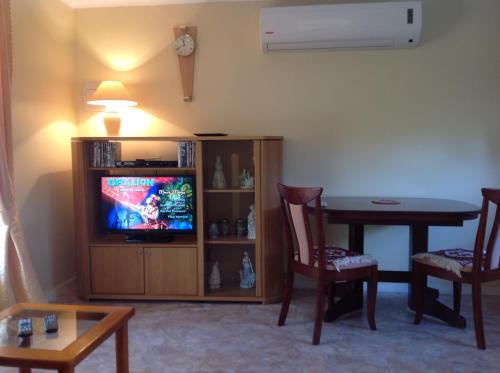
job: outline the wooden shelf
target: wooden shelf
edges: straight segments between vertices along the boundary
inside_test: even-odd
[[[111,235],[109,236],[100,236],[93,239],[89,242],[90,245],[95,246],[130,246],[153,247],[197,247],[197,240],[196,236],[176,236],[174,240],[169,242],[126,242],[124,235]]]
[[[283,136],[230,136],[197,136],[175,137],[144,137],[140,136],[126,137],[117,136],[99,137],[72,137],[72,142],[97,141],[169,141],[173,142],[190,141],[221,141],[221,142],[245,140],[249,141],[258,140],[274,140],[283,141]]]
[[[216,239],[208,239],[204,241],[207,244],[227,244],[246,245],[244,244],[250,245],[255,244],[255,240],[253,239],[249,239],[245,237],[229,236],[225,237],[220,237]]]
[[[187,171],[191,172],[195,172],[196,168],[190,168],[168,167],[151,167],[139,166],[137,167],[88,167],[89,172],[90,171],[105,171],[114,170],[112,171],[118,170],[122,171],[123,170],[146,170],[144,169],[159,170],[163,171],[180,172]]]
[[[233,297],[252,298],[256,296],[256,288],[244,289],[239,287],[239,284],[226,284],[228,285],[221,284],[221,288],[217,289],[211,289],[207,288],[206,293],[206,297]]]
[[[207,193],[254,193],[255,191],[255,189],[251,189],[233,188],[229,188],[227,189],[204,189],[204,192]]]

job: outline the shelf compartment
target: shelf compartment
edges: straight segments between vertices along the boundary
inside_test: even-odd
[[[230,246],[218,243],[211,245],[205,245],[205,296],[221,297],[243,297],[250,298],[258,296],[257,287],[260,286],[258,281],[253,289],[243,289],[239,287],[240,281],[239,271],[242,270],[242,261],[244,252],[248,252],[254,271],[257,271],[255,256],[255,245],[250,244],[242,245],[243,244]],[[218,262],[221,276],[221,288],[211,290],[209,284],[211,271],[214,262]]]
[[[204,192],[207,193],[255,193],[255,189],[232,188],[231,188],[227,189],[204,189]]]
[[[211,223],[215,223],[224,218],[229,219],[230,230],[235,236],[235,223],[236,219],[243,219],[247,220],[250,212],[250,205],[255,204],[255,193],[206,193],[203,195],[204,199],[204,211],[205,231],[208,232],[208,229]]]
[[[245,237],[229,236],[226,237],[220,237],[216,239],[208,239],[204,240],[205,244],[219,244],[226,245],[230,244],[243,245],[252,245],[256,244],[254,239],[249,239]]]
[[[205,296],[210,297],[242,297],[251,298],[256,297],[256,287],[247,289],[240,288],[238,283],[233,283],[225,284],[223,283],[219,289],[211,289],[207,288]]]
[[[213,142],[208,141],[203,144],[203,160],[204,170],[203,183],[205,190],[215,190],[212,186],[212,180],[215,169],[215,160],[220,155],[223,166],[223,171],[226,182],[227,190],[241,190],[239,177],[243,169],[249,170],[251,175],[255,176],[255,170],[254,159],[256,155],[254,152],[254,141]],[[218,192],[225,189],[217,189]]]

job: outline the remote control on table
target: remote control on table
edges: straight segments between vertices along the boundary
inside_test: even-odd
[[[58,330],[58,322],[56,314],[49,314],[45,316],[44,317],[43,319],[46,333],[50,333],[55,332]]]
[[[26,318],[24,319],[20,319],[18,322],[18,337],[27,337],[33,335],[32,320],[31,318]]]

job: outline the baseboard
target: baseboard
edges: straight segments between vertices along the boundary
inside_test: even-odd
[[[47,292],[47,298],[49,302],[53,302],[56,298],[59,292],[65,287],[69,285],[73,282],[76,281],[76,277],[74,276],[57,285]]]

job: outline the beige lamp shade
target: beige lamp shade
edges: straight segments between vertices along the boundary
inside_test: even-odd
[[[133,101],[130,96],[128,92],[124,86],[120,81],[102,81],[99,85],[95,92],[89,97],[87,103],[91,105],[108,106],[120,107],[129,106],[133,106],[137,105],[137,102]]]

